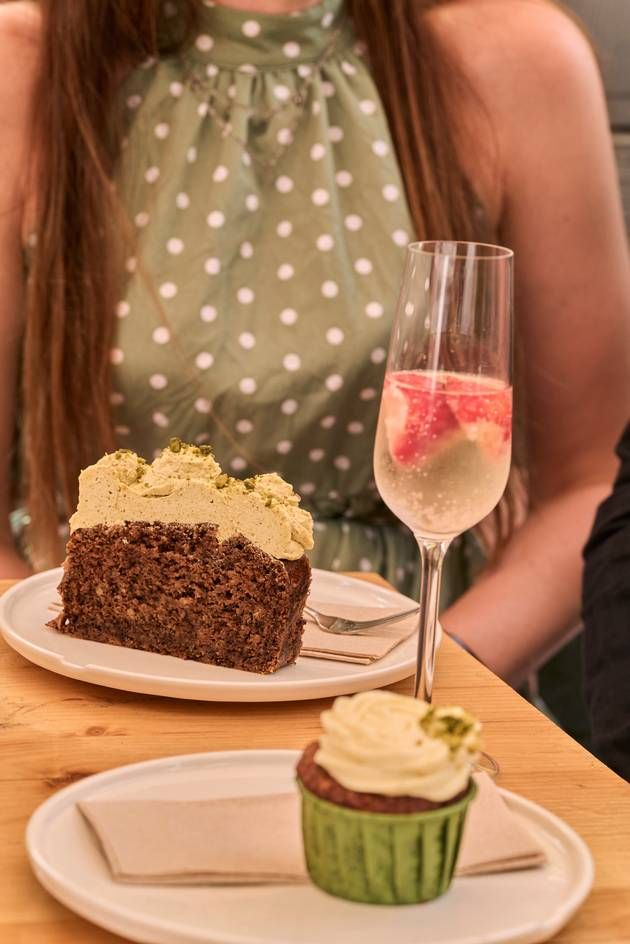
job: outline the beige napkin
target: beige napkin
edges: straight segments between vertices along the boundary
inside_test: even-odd
[[[417,629],[418,619],[417,613],[397,623],[380,627],[376,626],[363,634],[357,635],[336,635],[320,630],[310,618],[306,617],[306,624],[302,641],[301,656],[347,662],[366,665],[382,658]],[[407,607],[406,603],[401,601],[400,607],[382,608],[345,604],[332,604],[310,599],[311,605],[326,615],[333,615],[351,619],[365,620],[392,615]],[[411,599],[407,599],[408,609],[417,604]]]
[[[307,881],[301,842],[299,796],[295,793],[215,799],[198,799],[198,790],[187,800],[185,788],[178,787],[176,796],[157,800],[124,798],[83,801],[78,807],[96,833],[115,879],[126,882],[158,884],[235,884],[297,883]],[[534,867],[545,863],[544,853],[527,831],[522,821],[509,810],[496,787],[486,774],[477,774],[479,792],[471,807],[465,828],[457,869],[457,875],[474,875]]]

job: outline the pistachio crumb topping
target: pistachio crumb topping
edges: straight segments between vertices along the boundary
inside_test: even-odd
[[[480,750],[480,725],[470,714],[461,709],[431,706],[420,721],[420,725],[424,732],[430,737],[441,740],[454,752],[462,748],[472,753]]]
[[[71,531],[100,524],[110,525],[132,521],[156,521],[192,524],[205,522],[216,524],[220,540],[240,533],[276,558],[294,560],[313,546],[313,528],[311,516],[299,506],[299,497],[290,485],[274,472],[241,480],[223,472],[209,445],[193,445],[174,436],[159,456],[150,464],[126,448],[104,457],[80,474],[78,507],[70,522]]]

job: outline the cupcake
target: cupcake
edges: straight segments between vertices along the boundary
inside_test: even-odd
[[[470,776],[480,748],[480,723],[460,707],[435,707],[417,699],[384,691],[372,691],[336,699],[331,709],[322,713],[323,735],[305,749],[297,765],[297,779],[302,798],[302,824],[306,864],[313,883],[333,895],[355,901],[378,904],[416,903],[436,898],[448,889],[454,872],[467,809],[477,790]]]

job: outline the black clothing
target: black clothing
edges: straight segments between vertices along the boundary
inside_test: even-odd
[[[599,507],[591,535],[584,550],[583,609],[585,652],[586,694],[592,721],[594,750],[608,766],[630,782],[630,425],[629,423],[616,450],[622,464],[612,493]]]

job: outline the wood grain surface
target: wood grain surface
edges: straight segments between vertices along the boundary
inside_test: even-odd
[[[0,943],[5,944],[115,944],[125,940],[83,921],[57,902],[35,881],[24,851],[24,830],[32,811],[58,789],[85,776],[121,765],[175,754],[244,748],[301,748],[319,732],[318,716],[330,700],[262,705],[191,702],[122,692],[67,679],[30,664],[0,641]],[[595,859],[596,877],[594,891],[570,924],[554,940],[563,944],[630,944],[630,787],[476,661],[445,638],[439,654],[435,690],[435,702],[463,704],[483,721],[486,748],[501,764],[500,784],[542,805],[568,822],[587,842]],[[391,687],[409,694],[411,679]],[[0,594],[12,584],[0,581]]]

